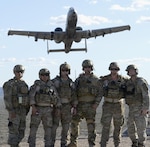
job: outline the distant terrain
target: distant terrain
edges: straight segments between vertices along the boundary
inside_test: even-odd
[[[0,99],[4,98],[3,97],[3,90],[1,86],[0,88]]]

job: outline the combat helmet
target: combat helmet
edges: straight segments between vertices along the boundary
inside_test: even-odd
[[[82,64],[82,69],[84,70],[85,67],[91,67],[91,70],[93,70],[93,62],[90,60],[87,59],[83,61]]]
[[[70,75],[70,69],[71,71],[70,65],[66,62],[64,62],[64,63],[60,65],[60,73],[61,75],[61,71],[64,70],[68,70],[68,71]]]
[[[120,70],[119,66],[117,62],[111,62],[108,69],[111,70],[111,69],[115,69]]]
[[[45,75],[49,76],[50,72],[48,69],[44,68],[40,69],[39,73],[39,77],[41,75]]]
[[[21,65],[17,64],[19,65],[15,65],[13,69],[14,72],[22,72],[22,74],[25,70],[24,66],[22,65]]]
[[[138,73],[138,69],[136,65],[132,64],[130,65],[128,65],[126,69],[126,70],[128,73],[130,69],[134,69],[136,72],[137,75]]]

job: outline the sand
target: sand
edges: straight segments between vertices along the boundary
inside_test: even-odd
[[[0,147],[9,147],[9,145],[7,145],[8,131],[7,125],[8,121],[8,119],[7,121],[8,115],[4,105],[3,99],[1,97],[0,99]],[[87,129],[86,125],[85,120],[83,120],[80,125],[80,133],[79,137],[77,141],[78,141],[78,147],[88,147],[87,134]],[[97,134],[96,139],[96,143],[95,147],[100,147],[99,142],[100,142],[101,130],[100,117],[101,119],[101,104],[97,110],[96,121],[96,130]],[[43,138],[43,129],[42,125],[40,125],[37,133],[37,137],[36,146],[39,147],[44,147]],[[21,143],[20,142],[20,147],[28,147],[27,139],[29,134],[29,130],[30,116],[30,112],[27,117],[27,123],[25,136]],[[129,147],[131,146],[131,142],[129,138],[127,137],[122,137],[120,147]],[[58,147],[60,147],[60,139],[61,125],[60,125],[57,131],[57,138],[55,146]],[[113,147],[113,141],[112,137],[110,137],[107,147]],[[148,139],[146,143],[146,147],[150,147],[150,137],[148,137]],[[112,127],[110,134],[111,136],[111,133],[113,130],[113,128]],[[68,142],[69,144],[69,140],[68,138]]]

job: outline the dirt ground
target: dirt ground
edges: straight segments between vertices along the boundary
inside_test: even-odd
[[[0,98],[0,147],[9,147],[9,145],[7,145],[8,131],[7,125],[8,121],[7,119],[8,117],[7,110],[6,112],[4,105],[3,100],[4,99]],[[78,147],[88,147],[87,134],[87,130],[85,120],[83,120],[80,125],[80,133],[79,137],[77,141],[78,141]],[[100,122],[101,112],[101,104],[97,110],[96,121],[96,133],[97,131],[96,143],[95,147],[100,147],[99,143],[100,141],[101,126]],[[37,137],[36,146],[39,147],[44,147],[43,138],[43,129],[42,125],[40,125],[37,133]],[[27,124],[25,136],[21,143],[20,142],[20,147],[28,147],[27,139],[29,134],[29,130],[30,116],[30,112],[27,117]],[[127,137],[122,137],[120,147],[129,147],[131,146],[131,142],[129,138]],[[60,147],[60,140],[61,124],[57,131],[57,138],[56,142],[55,147]],[[113,139],[110,137],[107,147],[113,147]],[[146,143],[146,147],[150,147],[150,137],[148,137],[148,139]],[[111,132],[113,130],[112,128]],[[69,139],[68,142],[69,144]]]

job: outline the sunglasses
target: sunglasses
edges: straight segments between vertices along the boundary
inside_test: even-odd
[[[66,69],[62,69],[63,72],[68,72],[70,70]]]
[[[39,74],[42,76],[49,76],[49,73],[45,73],[43,74]]]
[[[116,68],[112,68],[109,70],[113,70],[118,71],[120,69]]]
[[[22,70],[20,70],[15,72],[19,73],[24,73],[24,71]]]
[[[84,66],[84,68],[91,68],[91,66]]]

